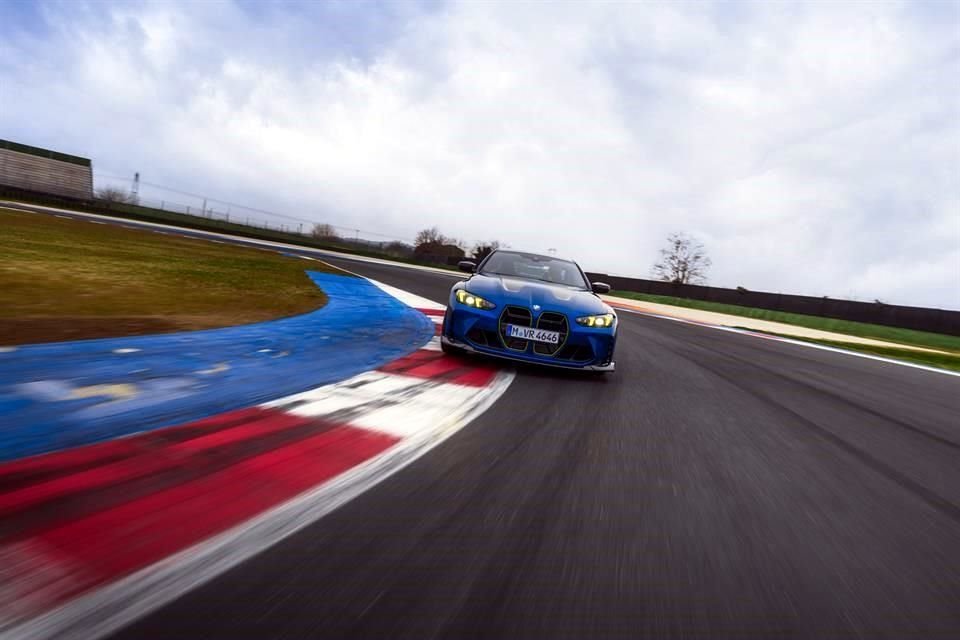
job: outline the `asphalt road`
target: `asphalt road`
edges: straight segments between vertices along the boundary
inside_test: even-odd
[[[622,313],[617,373],[605,379],[523,368],[507,394],[484,415],[426,457],[329,516],[120,632],[122,638],[242,638],[360,638],[825,637],[960,637],[960,378],[648,317]],[[452,277],[349,261],[335,261],[348,269],[444,302]]]

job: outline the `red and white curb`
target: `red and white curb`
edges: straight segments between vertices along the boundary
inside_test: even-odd
[[[441,353],[437,336],[414,354],[341,382],[205,420],[0,465],[0,638],[95,638],[114,631],[178,597],[313,522],[415,461],[485,411],[509,387],[514,373]],[[381,288],[432,318],[439,328],[444,306],[378,283]]]

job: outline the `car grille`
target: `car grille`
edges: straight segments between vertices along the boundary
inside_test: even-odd
[[[544,312],[537,319],[535,324],[530,310],[522,307],[508,306],[501,313],[499,325],[499,335],[503,345],[509,350],[518,351],[527,351],[531,343],[534,354],[550,356],[555,355],[564,347],[569,331],[568,321],[563,314],[555,312]],[[556,345],[535,342],[509,337],[506,330],[509,324],[520,326],[530,327],[559,332],[561,341]],[[488,341],[487,346],[495,346]]]
[[[499,333],[504,345],[509,349],[517,351],[526,351],[528,341],[516,338],[509,337],[507,334],[507,325],[511,324],[519,326],[529,327],[533,326],[532,321],[532,315],[529,309],[513,306],[506,306],[501,314],[499,324]]]
[[[540,355],[553,355],[562,348],[567,339],[568,329],[567,318],[562,314],[554,312],[544,312],[539,317],[537,321],[537,329],[555,331],[561,334],[559,343],[555,345],[542,343],[534,343],[534,352]]]

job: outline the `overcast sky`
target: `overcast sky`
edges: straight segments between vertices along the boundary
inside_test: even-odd
[[[145,180],[325,222],[411,238],[426,225],[471,242],[495,238],[514,247],[569,254],[589,270],[646,277],[666,234],[677,229],[701,239],[713,257],[710,284],[960,309],[960,2],[671,3],[320,3],[0,2],[0,137],[90,157],[100,173],[127,175],[138,169]]]

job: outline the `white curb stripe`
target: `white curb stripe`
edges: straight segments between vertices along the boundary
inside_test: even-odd
[[[396,298],[408,306],[420,310],[433,310],[440,311],[446,309],[445,305],[437,303],[426,298],[368,278],[368,280],[387,293]]]

